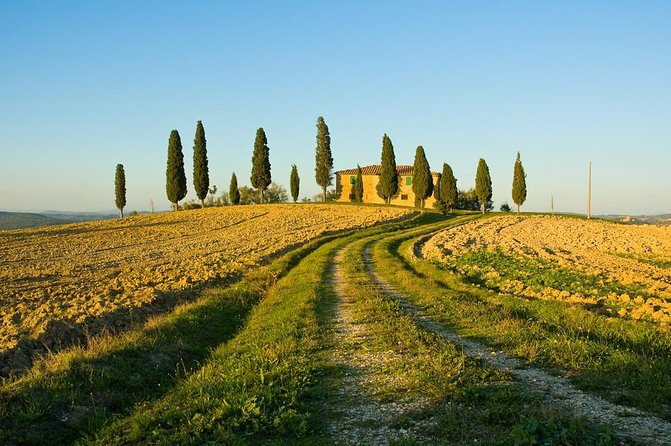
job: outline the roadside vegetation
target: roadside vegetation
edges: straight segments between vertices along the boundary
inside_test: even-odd
[[[414,255],[415,239],[403,236],[387,238],[376,246],[374,253],[383,277],[414,300],[412,302],[425,308],[429,315],[462,335],[484,341],[495,349],[501,349],[532,364],[543,367],[569,378],[581,389],[595,393],[613,402],[646,410],[664,419],[671,420],[671,411],[668,405],[671,395],[671,337],[667,331],[653,324],[636,321],[618,319],[577,306],[554,300],[542,300],[517,296],[513,293],[492,291],[447,267],[418,258]]]

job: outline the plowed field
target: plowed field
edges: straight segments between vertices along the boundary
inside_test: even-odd
[[[582,304],[588,308],[614,316],[655,321],[667,324],[671,323],[671,226],[625,225],[602,221],[543,216],[525,217],[508,216],[480,220],[439,233],[426,242],[423,248],[423,256],[445,264],[469,277],[475,282],[496,290],[531,298],[555,299]]]
[[[0,370],[4,373],[27,366],[31,356],[107,327],[122,327],[148,310],[154,311],[186,297],[193,288],[236,276],[275,255],[324,234],[354,228],[361,228],[410,215],[409,211],[388,208],[323,205],[257,205],[219,208],[152,215],[121,220],[94,222],[16,231],[0,231],[0,319],[3,323],[0,338]]]

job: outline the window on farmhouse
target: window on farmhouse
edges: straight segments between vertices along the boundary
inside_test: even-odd
[[[350,184],[352,185],[356,184],[356,176],[350,176]]]
[[[401,200],[408,200],[408,195],[406,194],[402,194],[401,196]]]
[[[412,178],[413,177],[410,176],[406,177],[406,185],[412,185]]]

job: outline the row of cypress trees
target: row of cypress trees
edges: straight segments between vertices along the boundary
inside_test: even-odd
[[[457,205],[458,196],[457,181],[450,166],[445,162],[435,189],[430,168],[424,149],[420,144],[416,150],[413,168],[412,190],[419,206],[423,208],[426,200],[433,194],[438,202],[438,207],[445,209],[449,212]],[[388,135],[384,134],[382,142],[381,169],[379,184],[379,193],[388,205],[392,197],[397,194],[399,189],[393,145]],[[492,197],[492,183],[488,166],[485,160],[481,158],[477,165],[475,191],[483,213]],[[518,151],[514,169],[512,195],[518,211],[526,199],[526,176]],[[363,194],[361,176],[361,169],[357,165],[357,178],[354,189],[355,200],[361,203]]]
[[[438,206],[451,211],[457,203],[458,193],[454,176],[451,167],[444,162],[435,191],[429,164],[425,154],[424,149],[421,145],[417,147],[413,167],[413,180],[412,189],[420,207],[424,207],[425,200],[433,194],[438,202]],[[169,138],[166,177],[166,194],[175,209],[179,209],[178,203],[186,196],[187,190],[181,139],[178,130],[172,130]],[[322,187],[323,201],[327,200],[327,187],[333,183],[333,160],[330,146],[331,140],[329,130],[322,116],[317,119],[317,129],[315,163],[315,177],[317,184]],[[260,191],[261,202],[265,202],[265,191],[271,183],[271,169],[268,142],[264,129],[260,127],[256,133],[252,158],[252,168],[250,180],[253,187]],[[198,120],[194,139],[193,174],[195,192],[203,207],[209,190],[209,174],[205,133],[202,122]],[[384,134],[382,143],[381,168],[378,192],[388,205],[399,189],[393,145],[388,135]],[[492,186],[488,167],[484,159],[479,159],[476,177],[476,194],[481,205],[483,213],[492,196]],[[514,169],[513,190],[513,200],[517,206],[517,212],[526,199],[525,175],[518,151]],[[125,174],[123,165],[119,164],[116,169],[115,180],[116,205],[123,219],[123,209],[126,204]],[[294,203],[298,198],[300,183],[297,167],[293,163],[290,176],[290,190]],[[363,200],[363,185],[361,168],[357,165],[357,177],[353,192],[357,203]],[[232,173],[229,195],[232,204],[239,204],[240,198],[236,173]]]

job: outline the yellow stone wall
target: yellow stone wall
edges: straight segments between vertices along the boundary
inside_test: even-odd
[[[363,198],[363,203],[373,203],[384,204],[384,201],[377,192],[377,186],[379,182],[379,175],[362,175],[364,189]],[[413,207],[415,205],[414,200],[414,194],[412,190],[412,185],[408,185],[406,180],[407,176],[400,176],[399,192],[391,199],[391,204],[396,205]],[[344,202],[350,202],[355,201],[349,196],[353,193],[353,186],[350,182],[350,175],[346,175],[336,174],[336,192],[338,196],[337,201]],[[425,200],[425,208],[432,208],[436,198],[432,196]],[[433,176],[434,188],[437,181],[437,176]],[[351,177],[356,177],[356,175],[351,175]]]

